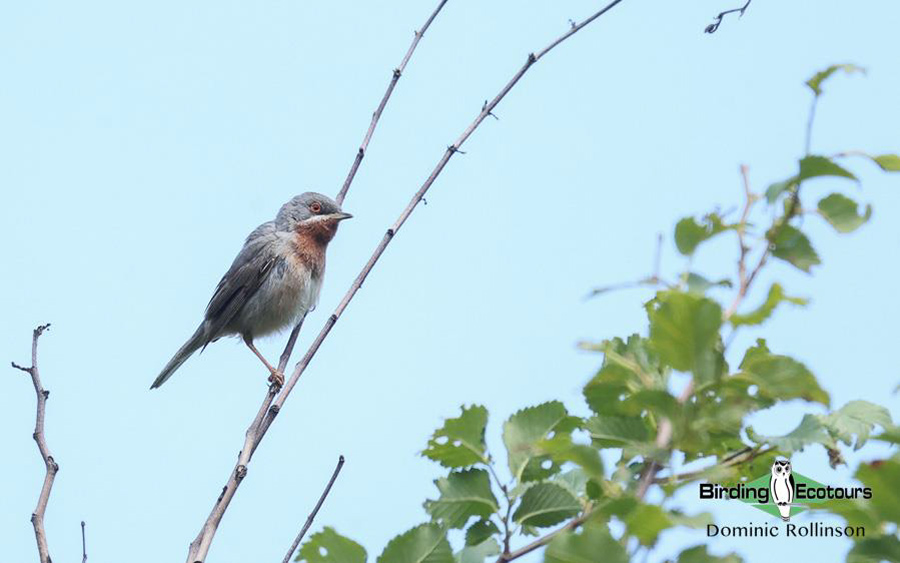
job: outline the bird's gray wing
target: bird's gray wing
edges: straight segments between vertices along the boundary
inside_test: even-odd
[[[270,222],[258,227],[248,238],[243,248],[219,283],[207,307],[206,313],[207,333],[213,339],[217,338],[263,284],[273,269],[284,259],[275,253],[277,238],[274,227]]]

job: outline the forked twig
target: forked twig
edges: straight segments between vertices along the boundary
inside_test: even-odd
[[[27,368],[12,362],[12,367],[27,373],[31,376],[37,399],[35,428],[33,436],[46,467],[45,477],[36,507],[31,517],[41,563],[51,563],[44,524],[44,516],[53,484],[59,468],[47,445],[44,432],[46,404],[49,393],[42,385],[38,368],[37,353],[39,337],[50,328],[50,323],[34,328],[32,341],[31,366]]]

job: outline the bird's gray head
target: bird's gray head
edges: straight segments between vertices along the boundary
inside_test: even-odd
[[[281,230],[294,231],[302,227],[317,228],[327,228],[331,230],[336,230],[337,222],[353,217],[349,213],[344,213],[336,202],[327,196],[313,192],[306,192],[293,198],[281,207],[275,219],[276,227]]]

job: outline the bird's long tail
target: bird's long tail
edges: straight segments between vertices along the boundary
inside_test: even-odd
[[[151,389],[158,388],[171,377],[178,368],[197,350],[204,346],[208,342],[203,325],[202,323],[190,338],[176,353],[163,369],[151,385]]]

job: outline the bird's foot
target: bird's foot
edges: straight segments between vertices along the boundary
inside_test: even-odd
[[[280,371],[276,369],[271,370],[271,374],[268,379],[269,382],[272,383],[278,387],[283,387],[285,380],[285,375]]]

